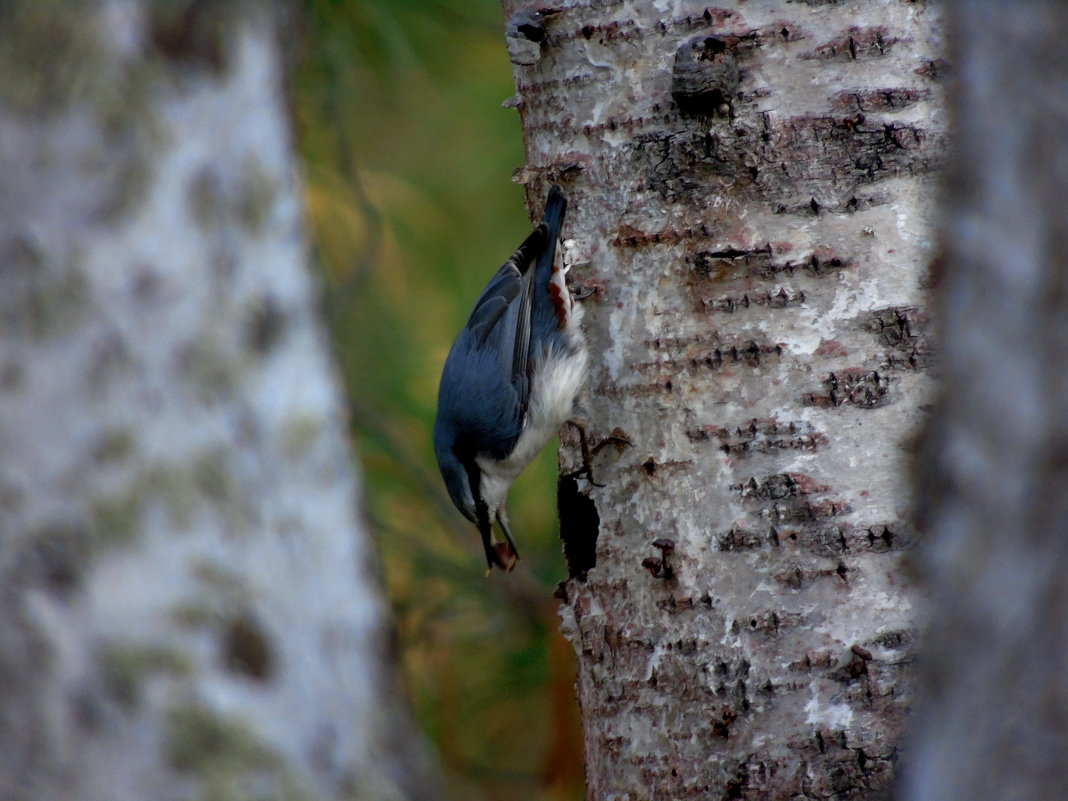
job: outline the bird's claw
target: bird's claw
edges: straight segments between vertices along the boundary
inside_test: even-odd
[[[586,478],[591,485],[600,488],[607,486],[596,481],[593,475],[591,455],[586,435],[585,427],[582,423],[575,420],[571,420],[567,423],[577,430],[579,437],[580,451],[582,459],[582,466],[576,470],[566,475],[567,478],[575,478],[582,476]]]
[[[588,482],[595,487],[602,488],[607,486],[607,484],[599,483],[594,479],[591,465],[585,464],[578,469],[565,474],[564,474],[563,478],[572,478],[585,477]]]

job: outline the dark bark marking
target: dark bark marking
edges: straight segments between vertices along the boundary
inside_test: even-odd
[[[619,20],[598,24],[586,24],[577,29],[571,29],[553,37],[553,44],[557,38],[563,42],[580,36],[587,41],[592,41],[596,39],[596,44],[605,45],[611,42],[626,41],[644,36],[645,32],[632,20]]]
[[[658,462],[650,457],[644,462],[638,465],[636,469],[640,469],[645,477],[652,477],[673,471],[678,472],[686,472],[692,469],[693,464],[693,460],[666,460]]]
[[[828,500],[814,501],[775,503],[767,510],[771,519],[775,522],[800,524],[814,523],[824,519],[844,515],[853,511],[852,506],[842,500]]]
[[[23,550],[13,561],[19,565],[18,575],[8,577],[28,586],[40,585],[60,598],[68,598],[80,587],[91,558],[90,535],[84,528],[76,525],[54,524],[44,526],[31,533]]]
[[[246,320],[245,339],[248,347],[256,354],[262,357],[267,355],[276,348],[283,338],[289,322],[288,316],[282,309],[276,298],[271,295],[265,295],[250,311]]]
[[[718,27],[722,26],[729,20],[735,17],[735,12],[731,9],[707,7],[701,16],[705,23],[714,27]]]
[[[884,193],[875,193],[868,195],[859,192],[855,192],[846,197],[833,198],[833,202],[826,202],[820,207],[824,212],[835,214],[853,214],[858,211],[887,204],[889,201]],[[798,216],[812,216],[811,200],[791,203],[776,204],[773,211],[777,214],[788,214]]]
[[[729,552],[748,551],[779,547],[780,541],[776,530],[774,526],[765,532],[751,531],[735,526],[725,533],[718,535],[715,540],[716,551]]]
[[[797,473],[772,474],[759,483],[755,478],[730,486],[731,491],[754,506],[753,515],[772,522],[772,526],[766,535],[735,526],[715,540],[721,550],[749,550],[765,547],[778,548],[784,540],[792,544],[800,544],[802,540],[815,539],[812,532],[834,533],[842,545],[838,548],[833,547],[822,549],[827,552],[846,549],[839,529],[817,527],[821,522],[850,513],[853,507],[844,500],[823,497],[831,488],[815,481],[812,477]]]
[[[712,734],[725,739],[729,739],[730,728],[738,716],[736,712],[728,707],[724,707],[722,711],[720,719],[712,721]]]
[[[856,187],[899,175],[922,174],[940,166],[943,136],[912,125],[868,120],[860,112],[848,117],[812,114],[782,119],[767,114],[753,115],[738,103],[733,121],[703,118],[701,130],[693,130],[693,124],[680,119],[677,130],[667,133],[647,133],[635,137],[630,147],[637,170],[646,176],[647,186],[672,203],[692,199],[697,207],[704,206],[709,186],[723,186],[723,191],[742,200],[759,198],[783,210],[795,210],[804,203],[811,213],[813,198],[824,211],[852,211],[860,202]]]
[[[901,552],[911,548],[917,540],[915,530],[906,523],[898,521],[888,524],[864,524],[853,526],[819,525],[820,520],[813,520],[809,525],[793,523],[774,525],[766,529],[749,529],[737,525],[715,537],[716,549],[724,552],[775,549],[785,545],[794,550],[806,551],[822,557],[837,558],[844,554],[879,553]]]
[[[880,407],[888,403],[889,379],[875,371],[854,367],[830,373],[824,384],[825,391],[821,393],[806,393],[802,399],[803,406],[838,407],[845,405],[868,409]]]
[[[719,272],[713,269],[717,262],[731,263],[741,259],[747,265],[752,261],[763,262],[770,259],[772,254],[771,244],[766,244],[763,248],[741,249],[731,247],[717,251],[703,251],[693,256],[693,265],[695,270],[700,277],[710,277]]]
[[[753,339],[731,340],[714,331],[709,334],[699,334],[689,337],[660,337],[645,342],[646,346],[659,351],[687,350],[682,358],[673,358],[632,365],[632,370],[640,374],[651,372],[674,375],[683,367],[718,369],[724,366],[744,365],[758,368],[766,359],[782,357],[783,347],[780,343],[769,343]]]
[[[772,280],[784,275],[792,277],[796,274],[817,277],[835,274],[841,270],[854,268],[854,260],[841,256],[828,248],[818,247],[806,259],[779,261],[774,261],[772,245],[768,244],[763,247],[747,250],[730,249],[718,251],[701,251],[688,258],[696,278],[702,279],[700,283],[695,281],[690,283],[703,299],[712,291],[725,283],[753,278],[764,280]]]
[[[248,613],[235,616],[227,623],[222,635],[222,654],[225,667],[231,672],[245,675],[259,681],[265,681],[271,678],[275,667],[273,653],[269,637],[255,617]]]
[[[800,473],[784,473],[772,475],[758,483],[755,478],[750,478],[748,482],[732,485],[729,489],[744,498],[753,498],[763,500],[774,500],[812,494],[821,494],[831,489],[826,485],[821,484],[811,477]]]
[[[561,89],[575,89],[596,82],[598,76],[591,72],[576,72],[564,78],[554,78],[542,80],[516,81],[517,94],[521,97],[521,104],[526,109],[536,109],[545,108],[552,104],[556,104],[552,108],[558,109],[566,107],[566,95],[555,93]]]
[[[855,532],[857,541],[863,536],[872,551],[879,553],[906,550],[912,547],[917,539],[917,533],[913,527],[902,522],[897,522],[890,524],[874,524],[865,529],[856,529]]]
[[[706,224],[696,228],[685,228],[681,229],[667,228],[659,231],[648,233],[642,231],[629,224],[623,224],[618,229],[616,238],[612,240],[610,244],[616,247],[629,248],[638,248],[655,245],[668,245],[691,240],[705,240],[712,235],[712,231]]]
[[[921,76],[934,82],[940,82],[950,73],[950,65],[944,59],[938,58],[936,59],[927,59],[923,60],[920,67],[915,70],[916,74]]]
[[[689,366],[693,368],[706,368],[715,370],[727,365],[742,365],[755,368],[759,367],[768,357],[779,358],[782,354],[782,348],[781,344],[760,343],[755,340],[745,342],[728,346],[726,345],[694,354],[688,360]]]
[[[810,673],[818,671],[827,671],[835,666],[835,654],[828,650],[808,650],[801,658],[789,664],[789,670],[799,673]],[[817,741],[817,746],[822,754],[826,744],[821,741]]]
[[[794,590],[801,590],[820,580],[833,578],[839,580],[843,579],[846,569],[842,563],[838,563],[835,567],[817,568],[805,568],[799,563],[790,566],[784,570],[777,573],[773,576],[774,580],[781,584]]]
[[[841,184],[848,180],[852,183],[869,183],[898,174],[918,174],[931,169],[938,150],[939,141],[933,139],[926,130],[908,124],[867,120],[862,114],[846,118],[812,114],[784,119],[772,128],[772,151],[778,154],[777,162],[784,164],[784,175],[797,180],[814,179],[817,174],[812,170],[821,169],[820,180],[826,182],[829,175],[840,175],[841,179],[831,183]],[[812,159],[812,149],[822,154],[819,159]],[[783,152],[794,157],[783,160]]]
[[[851,27],[847,35],[830,41],[801,56],[806,59],[861,60],[885,56],[899,40],[888,35],[888,30],[882,26],[864,27]]]
[[[876,636],[873,641],[876,645],[889,650],[897,650],[911,647],[915,641],[915,633],[909,630],[894,630],[892,631],[884,632]]]
[[[932,362],[932,349],[929,337],[929,315],[916,307],[888,307],[871,312],[866,323],[865,327],[874,334],[879,342],[885,349],[882,365],[883,369],[908,370],[920,370],[928,368]]]
[[[641,384],[624,384],[603,382],[589,390],[594,395],[614,399],[623,398],[660,396],[673,391],[674,385],[670,377],[664,376],[655,381]],[[657,366],[649,363],[637,367],[656,368]],[[674,364],[666,366],[674,368]]]
[[[814,355],[826,358],[838,358],[848,356],[848,352],[844,345],[836,340],[826,340],[821,340],[821,342],[814,352]]]
[[[672,71],[671,94],[682,113],[705,115],[720,113],[730,114],[729,107],[738,90],[741,78],[737,60],[736,46],[731,47],[727,39],[716,36],[701,36],[682,43],[676,52]]]
[[[207,0],[189,0],[183,3],[156,3],[148,17],[150,39],[160,54],[177,64],[207,69],[216,74],[223,72],[227,65],[226,19],[219,13],[218,4]]]
[[[778,292],[769,292],[746,293],[740,296],[724,296],[715,298],[701,297],[698,306],[699,311],[733,313],[740,310],[746,310],[752,307],[763,307],[779,309],[804,305],[805,293],[800,290],[789,292],[784,288],[780,288]]]
[[[863,112],[893,111],[905,108],[918,102],[931,99],[933,93],[928,89],[889,88],[885,89],[840,92],[832,98],[832,108],[848,111],[852,110]],[[862,115],[856,124],[863,124],[865,120]]]

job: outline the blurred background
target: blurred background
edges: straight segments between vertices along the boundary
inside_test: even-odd
[[[530,230],[522,188],[510,181],[513,170],[524,163],[519,114],[500,106],[514,91],[499,0],[302,0],[303,45],[292,87],[297,143],[302,159],[316,265],[323,277],[326,309],[350,398],[353,431],[365,477],[366,503],[395,620],[398,653],[418,719],[438,753],[452,799],[582,799],[582,736],[574,700],[572,651],[559,633],[553,587],[566,576],[555,520],[555,447],[550,446],[513,487],[508,508],[523,559],[513,574],[487,576],[477,532],[451,505],[437,472],[431,441],[438,379],[449,348],[484,284]]]

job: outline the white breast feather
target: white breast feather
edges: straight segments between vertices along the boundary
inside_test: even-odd
[[[510,457],[502,463],[479,457],[477,463],[482,472],[481,495],[488,505],[491,518],[504,505],[509,487],[523,470],[527,467],[566,421],[573,417],[575,400],[582,388],[586,378],[588,357],[579,325],[583,311],[580,305],[573,303],[565,334],[578,352],[545,357],[535,361],[528,410],[524,428]]]

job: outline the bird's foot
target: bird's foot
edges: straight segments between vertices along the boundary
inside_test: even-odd
[[[570,478],[584,477],[595,487],[602,488],[607,485],[599,483],[594,479],[592,467],[591,454],[588,444],[585,428],[582,422],[573,419],[568,421],[568,424],[574,428],[578,433],[582,460],[582,466],[578,469],[564,476]]]

